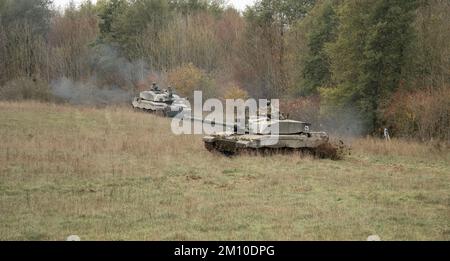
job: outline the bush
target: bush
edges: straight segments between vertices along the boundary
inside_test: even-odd
[[[228,88],[223,96],[224,99],[241,99],[245,100],[249,98],[247,91],[243,90],[243,89],[236,85],[232,85],[232,86]]]
[[[4,85],[0,87],[0,100],[21,100],[28,99],[44,101],[49,101],[53,99],[51,92],[47,83],[42,80],[37,78],[32,78],[24,77],[9,81]]]
[[[189,97],[193,98],[193,91],[202,91],[205,99],[215,97],[216,90],[214,82],[206,73],[191,63],[188,64],[178,67],[172,70],[168,74],[168,83],[177,90],[177,92],[183,96]]]
[[[394,135],[411,138],[417,138],[423,141],[435,139],[450,140],[450,88],[447,87],[439,89],[414,91],[416,92],[399,91],[396,93],[384,112],[383,117],[386,123],[391,129],[391,131]]]

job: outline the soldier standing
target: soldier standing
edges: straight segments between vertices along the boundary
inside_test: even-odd
[[[152,85],[152,86],[151,90],[154,91],[160,91],[159,86],[155,83],[157,82],[153,82]]]
[[[391,140],[390,137],[389,132],[387,128],[384,128],[384,135],[383,135],[386,141],[390,141]]]

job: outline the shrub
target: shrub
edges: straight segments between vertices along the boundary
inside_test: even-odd
[[[434,139],[450,140],[450,88],[445,88],[430,90],[421,90],[413,92],[409,92],[402,90],[395,93],[384,113],[383,117],[387,126],[391,127],[391,132],[395,135],[404,137],[417,138],[423,141]]]
[[[198,68],[190,62],[189,64],[178,67],[172,70],[168,74],[168,83],[178,91],[182,96],[193,97],[193,91],[203,91],[203,98],[210,98],[215,96],[216,88],[215,87],[214,80],[209,77],[207,73]]]
[[[233,85],[227,89],[223,97],[225,99],[241,99],[245,100],[249,98],[247,91],[243,90],[243,89],[236,85]]]

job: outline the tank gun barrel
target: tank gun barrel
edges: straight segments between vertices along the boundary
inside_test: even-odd
[[[246,128],[242,128],[237,124],[236,123],[234,124],[223,122],[214,121],[210,120],[206,120],[201,118],[191,117],[187,117],[186,119],[193,121],[216,126],[222,126],[231,129],[235,132],[248,132],[248,129]]]

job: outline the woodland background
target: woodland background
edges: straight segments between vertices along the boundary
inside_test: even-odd
[[[147,88],[154,81],[173,86],[182,96],[191,96],[194,90],[203,90],[206,97],[235,98],[281,98],[283,108],[291,117],[309,121],[321,128],[339,130],[352,134],[364,134],[380,135],[383,128],[389,128],[393,135],[425,141],[433,139],[450,140],[450,0],[261,0],[241,13],[225,5],[224,1],[204,0],[100,0],[95,4],[87,1],[79,6],[71,5],[62,12],[54,9],[50,0],[0,0],[0,100],[17,100],[30,99],[51,102],[67,101],[82,104],[99,95],[102,103],[129,102],[129,96]]]

